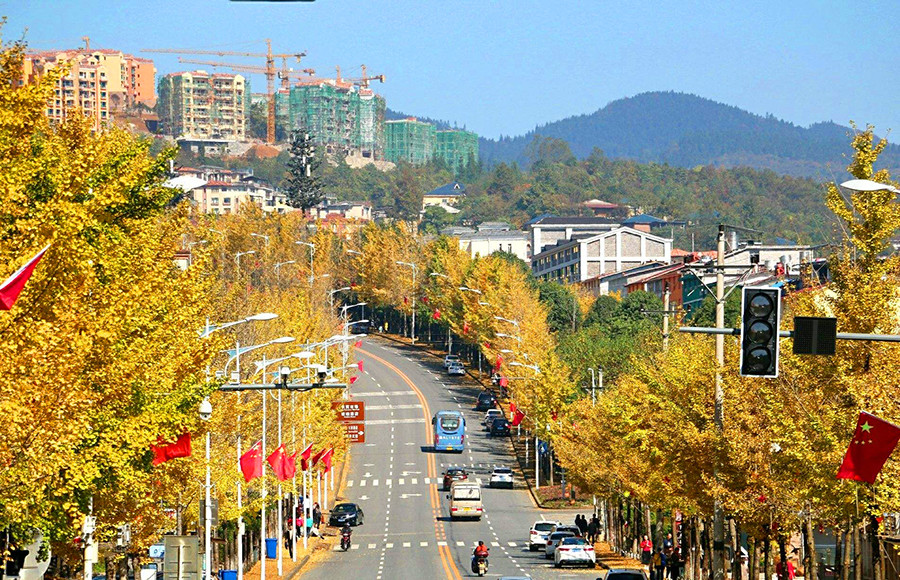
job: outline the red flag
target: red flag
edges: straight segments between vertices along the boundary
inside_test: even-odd
[[[426,305],[429,301],[428,296],[423,296],[422,299],[423,303],[426,303]]]
[[[329,448],[327,452],[322,456],[321,460],[325,466],[324,472],[327,473],[332,469],[333,448]]]
[[[310,468],[309,462],[310,456],[312,452],[312,448],[313,444],[311,443],[300,453],[301,461],[301,467],[302,471],[306,471]]]
[[[501,376],[498,383],[500,387],[506,388],[508,385],[508,378],[504,376]]]
[[[362,346],[363,342],[362,340],[358,340],[354,345],[354,347],[359,348]]]
[[[433,312],[433,319],[438,320],[436,319],[440,319],[441,315],[440,311],[441,310],[437,309]]]
[[[466,322],[464,322],[463,329],[463,333],[466,334],[469,332],[470,328],[468,323]]]
[[[484,345],[485,348],[489,349],[491,348],[491,344],[487,342],[485,342]]]
[[[499,371],[503,362],[503,360],[502,356],[498,356],[497,360],[495,364],[495,371]]]
[[[319,462],[326,451],[324,448],[321,450],[312,457],[311,464],[312,467],[315,467],[318,462]]]
[[[263,475],[262,448],[261,441],[258,441],[245,453],[239,459],[240,468],[247,483]]]
[[[513,414],[514,414],[517,409],[517,405],[513,402],[511,402],[510,405],[510,413]]]
[[[349,380],[349,384],[354,384],[358,379],[359,378],[358,375],[353,375],[355,376],[351,376]]]
[[[286,457],[283,445],[279,445],[272,454],[270,454],[266,461],[268,462],[279,481],[284,481],[291,478],[285,475],[285,466],[284,464]]]
[[[358,360],[357,366],[360,372],[363,372],[364,364],[362,360],[360,360],[359,362]]]
[[[511,423],[512,426],[519,426],[525,417],[525,413],[518,409],[515,409],[513,417]]]
[[[10,310],[18,298],[24,286],[32,274],[37,265],[50,245],[46,245],[41,251],[4,281],[0,287],[0,310]]]
[[[408,297],[404,296],[403,301],[404,305],[406,305],[410,302],[409,301]]]
[[[296,473],[296,457],[298,453],[296,450],[292,455],[289,456],[285,455],[284,462],[284,471],[285,479],[291,479],[295,477]]]
[[[856,430],[837,474],[837,479],[848,479],[865,482],[872,484],[900,439],[900,427],[876,417],[866,412],[861,412],[858,418]]]
[[[165,444],[161,437],[158,438],[157,445],[150,445],[154,453],[153,465],[156,466],[169,460],[181,457],[187,457],[191,455],[191,437],[189,433],[185,432],[177,438],[174,443]]]

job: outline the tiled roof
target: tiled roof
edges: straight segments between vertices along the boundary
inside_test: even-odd
[[[461,196],[466,194],[466,186],[458,182],[453,182],[440,187],[426,194],[425,197],[438,197]]]
[[[531,222],[532,225],[582,225],[586,226],[595,225],[617,225],[622,222],[619,220],[597,217],[587,217],[577,216],[565,217],[549,216],[536,221]]]

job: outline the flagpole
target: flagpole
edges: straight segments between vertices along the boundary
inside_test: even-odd
[[[292,548],[291,552],[292,556],[292,561],[296,563],[296,546],[297,532],[296,528],[297,510],[297,494],[296,471],[296,462],[292,479],[292,497],[293,501],[291,522],[292,522],[291,544]],[[291,410],[292,432],[292,446],[294,450],[296,461],[296,456],[297,448],[296,444],[295,413],[295,393],[291,391]]]
[[[260,532],[261,538],[260,562],[261,562],[260,576],[261,580],[266,580],[266,521],[265,517],[266,509],[266,499],[267,495],[265,471],[263,468],[261,496],[262,500],[261,509],[261,528]],[[267,391],[262,390],[262,424],[261,457],[266,458],[266,436],[267,414]],[[262,356],[263,369],[266,369],[266,356]]]
[[[303,537],[303,542],[304,550],[306,550],[308,546],[307,515],[306,515],[309,508],[309,503],[307,481],[307,469],[302,469],[303,493],[303,523],[302,527]],[[307,444],[306,439],[306,400],[303,403],[303,432],[302,436],[304,452]],[[304,462],[301,457],[301,462]]]
[[[276,529],[276,536],[278,539],[278,559],[277,568],[279,577],[283,575],[283,543],[282,539],[283,533],[283,505],[281,476],[279,475],[277,508],[278,512],[278,523]],[[282,444],[282,396],[280,388],[277,392],[278,394],[278,442],[280,448]]]
[[[236,483],[237,491],[237,506],[238,510],[237,525],[237,554],[238,558],[237,573],[237,580],[243,580],[243,540],[244,526],[242,516],[243,507],[242,504],[242,492],[240,478],[239,476]],[[241,435],[241,414],[239,413],[237,419],[237,464],[238,472],[241,473],[240,459],[242,454]],[[236,360],[236,372],[239,379],[240,376],[240,346],[237,341],[235,354]],[[241,397],[240,392],[237,393],[238,405],[240,411]]]

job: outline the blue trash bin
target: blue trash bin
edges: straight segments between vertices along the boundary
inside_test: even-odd
[[[237,570],[220,570],[219,574],[221,579],[222,580],[237,580]]]
[[[265,542],[266,546],[266,557],[269,559],[273,559],[277,558],[277,550],[278,542],[277,538],[266,538]]]

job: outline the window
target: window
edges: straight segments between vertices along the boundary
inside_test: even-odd
[[[231,198],[229,197],[225,197],[223,203],[225,205],[230,205],[231,203]]]

